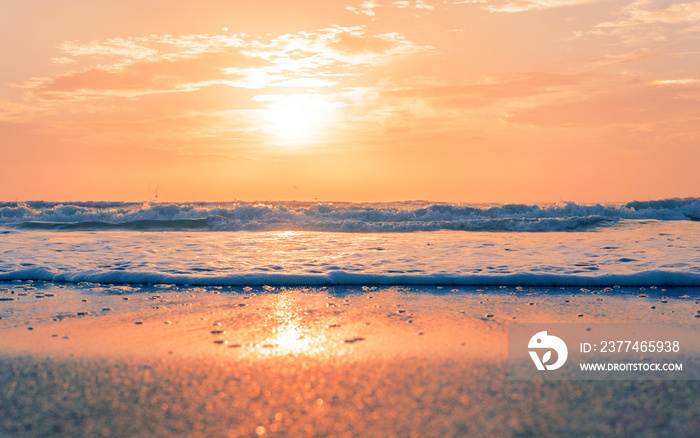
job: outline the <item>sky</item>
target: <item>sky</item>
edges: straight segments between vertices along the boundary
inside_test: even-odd
[[[149,1],[139,0],[0,0],[0,200],[101,201],[168,201],[303,200],[387,201],[416,199],[449,202],[617,202],[700,195],[700,3],[663,0],[367,0]]]

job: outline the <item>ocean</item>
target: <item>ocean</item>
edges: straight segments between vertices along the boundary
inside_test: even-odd
[[[700,286],[700,198],[688,198],[614,204],[587,205],[571,203],[539,205],[504,204],[460,205],[420,201],[387,203],[233,202],[228,203],[8,202],[0,204],[0,281],[36,281],[70,283],[195,285],[206,286],[454,285],[585,286]]]
[[[459,205],[418,201],[374,204],[281,202],[213,203],[30,202],[0,204],[0,404],[7,407],[0,418],[0,436],[49,436],[299,436],[697,436],[700,347],[700,199],[673,199],[606,205]],[[568,358],[557,375],[541,374],[532,359],[532,336],[544,333],[568,342]],[[582,343],[562,330],[570,325],[590,346],[597,342],[679,346],[678,352],[581,353]],[[670,372],[582,372],[579,364],[681,365]],[[552,351],[543,354],[542,363],[552,359]]]

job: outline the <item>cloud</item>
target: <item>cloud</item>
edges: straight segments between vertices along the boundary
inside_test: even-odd
[[[331,43],[331,47],[335,48],[346,53],[380,53],[391,49],[393,43],[390,38],[374,37],[367,37],[361,34],[355,34],[351,32],[343,32]]]
[[[382,8],[412,9],[427,12],[435,9],[435,5],[432,1],[416,0],[411,1],[407,0],[388,1],[383,4],[376,0],[366,0],[355,6],[346,6],[345,9],[357,15],[364,15],[375,18],[376,14],[375,9]]]
[[[402,9],[407,9],[412,8],[416,9],[431,10],[435,9],[435,5],[427,3],[423,1],[419,0],[413,2],[406,0],[402,0],[398,1],[394,1],[392,4],[396,7]]]
[[[261,37],[242,34],[232,35],[167,35],[88,41],[70,41],[59,44],[61,61],[51,67],[58,73],[50,77],[31,78],[13,87],[16,95],[23,96],[22,105],[9,106],[0,102],[0,120],[43,123],[52,137],[84,147],[99,145],[106,147],[141,147],[183,153],[243,153],[254,158],[270,152],[267,145],[276,140],[272,134],[282,116],[297,111],[296,107],[304,106],[323,115],[338,114],[328,118],[326,125],[346,134],[340,138],[347,139],[372,131],[377,125],[362,127],[363,122],[379,120],[381,102],[363,100],[358,90],[375,88],[380,68],[404,57],[433,50],[428,46],[421,46],[396,33],[375,33],[361,26],[347,27],[335,26],[318,30]]]
[[[303,77],[305,78],[298,78],[286,80],[279,82],[273,83],[274,86],[287,87],[312,88],[319,88],[333,86],[338,82],[331,81],[327,79],[319,78]]]
[[[447,99],[455,101],[464,98],[472,98],[476,102],[481,99],[486,105],[494,100],[526,97],[555,92],[562,88],[580,83],[589,78],[590,74],[563,74],[540,72],[534,72],[514,77],[501,79],[478,84],[422,87],[414,87],[387,91],[388,95],[399,97],[418,97],[432,99]]]
[[[67,41],[59,44],[57,48],[66,54],[74,57],[85,56],[100,56],[113,57],[118,56],[130,59],[143,59],[160,55],[159,50],[148,46],[154,43],[154,37],[144,37],[142,38],[114,38],[103,41],[79,42],[81,41]]]
[[[515,13],[536,10],[544,10],[562,7],[582,5],[596,3],[600,2],[605,0],[518,0],[514,1],[502,0],[463,0],[452,2],[455,4],[480,4],[481,8],[492,12]]]
[[[367,0],[362,2],[359,6],[355,7],[351,6],[346,6],[346,10],[348,10],[358,15],[362,14],[363,15],[371,16],[372,17],[377,14],[373,10],[381,6],[375,1],[371,0]]]
[[[509,120],[513,122],[545,126],[609,126],[613,125],[652,126],[668,123],[678,124],[700,120],[700,82],[696,80],[683,80],[679,81],[653,81],[649,83],[640,83],[607,90],[584,98],[516,111]]]
[[[274,39],[268,44],[257,43],[251,52],[243,52],[248,54],[270,60],[279,66],[288,69],[300,70],[317,68],[331,65],[351,67],[356,66],[366,66],[383,64],[400,56],[433,49],[427,46],[419,46],[397,33],[370,34],[363,26],[343,27],[336,26],[315,32],[301,32],[297,34],[285,34]]]
[[[686,85],[700,83],[700,79],[666,79],[662,80],[654,80],[649,83],[655,85],[666,86],[671,85]]]
[[[222,69],[233,64],[243,64],[255,66],[258,62],[236,52],[224,52],[203,54],[189,58],[173,59],[139,60],[132,63],[109,66],[101,66],[61,75],[38,87],[35,91],[38,96],[45,98],[70,98],[80,94],[84,97],[88,96],[109,94],[130,96],[170,91],[182,91],[194,89],[209,81],[237,79],[241,77],[222,73]]]
[[[242,64],[251,67],[263,65],[262,61],[242,54],[242,40],[235,36],[223,36],[193,35],[176,37],[167,35],[159,36],[108,39],[104,41],[93,41],[82,43],[78,41],[63,42],[57,46],[65,56],[60,58],[61,64],[74,68],[51,78],[35,78],[18,86],[33,88],[36,95],[44,99],[83,99],[88,97],[116,95],[132,97],[151,93],[192,90],[204,83],[219,80],[232,80],[236,77],[223,71],[225,67]]]
[[[335,82],[317,76],[346,75],[360,67],[377,66],[402,56],[431,49],[416,44],[395,33],[373,34],[362,27],[334,27],[314,31],[280,35],[265,41],[245,35],[218,35],[154,36],[129,39],[120,38],[83,43],[74,41],[61,43],[58,48],[63,51],[61,64],[73,69],[51,78],[36,78],[16,86],[33,89],[35,95],[43,99],[82,99],[103,96],[119,96],[132,97],[155,93],[190,91],[215,84],[225,84],[233,87],[250,88],[262,88],[274,85],[278,86],[311,88],[332,86]]]
[[[436,77],[417,77],[399,82],[385,81],[377,88],[358,90],[360,99],[354,100],[348,99],[344,112],[353,118],[352,122],[360,128],[374,127],[374,135],[385,135],[410,136],[412,142],[419,137],[426,141],[442,136],[453,138],[464,138],[485,133],[494,129],[499,132],[505,127],[513,128],[516,124],[507,122],[507,117],[515,111],[548,104],[564,99],[596,79],[594,74],[563,74],[543,72],[532,72],[520,74],[489,78],[480,83],[455,85],[447,83]]]
[[[681,32],[700,33],[700,2],[675,3],[669,4],[662,0],[637,0],[624,7],[619,13],[620,19],[616,21],[608,21],[597,24],[591,31],[577,32],[576,37],[597,36],[608,36],[621,37],[628,41],[663,41],[670,39],[672,35],[677,36]]]
[[[639,62],[651,59],[663,55],[659,50],[652,50],[644,48],[616,54],[605,54],[597,56],[571,60],[561,63],[567,65],[573,64],[576,65],[580,65],[584,68],[603,68],[613,66]]]
[[[674,3],[664,8],[668,2],[649,0],[638,0],[623,8],[624,13],[629,17],[629,21],[634,21],[640,24],[657,24],[700,23],[700,2]]]

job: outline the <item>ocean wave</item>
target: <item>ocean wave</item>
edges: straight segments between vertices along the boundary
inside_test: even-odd
[[[175,220],[142,220],[119,222],[89,221],[79,222],[61,222],[35,221],[21,222],[13,224],[14,228],[29,230],[52,230],[94,231],[114,229],[141,231],[190,230],[209,230],[210,228],[207,219],[177,219]]]
[[[172,230],[249,231],[291,230],[310,231],[367,232],[404,232],[450,230],[479,231],[577,231],[613,224],[621,220],[700,220],[700,198],[686,198],[604,205],[565,203],[550,205],[506,204],[500,205],[470,205],[438,204],[422,201],[361,204],[343,202],[337,203],[286,202],[180,203],[156,203],[148,204],[109,202],[56,203],[52,202],[0,203],[0,224],[16,229],[35,230],[96,230],[117,229],[141,231]]]
[[[365,286],[555,286],[600,287],[624,286],[700,287],[700,273],[679,272],[658,270],[623,274],[585,275],[574,275],[519,273],[493,275],[405,274],[365,274],[353,272],[333,271],[322,274],[283,274],[257,273],[234,275],[204,276],[150,272],[140,272],[93,270],[66,272],[43,267],[35,267],[0,273],[0,281],[45,281],[69,283],[128,284],[155,284],[201,286],[336,286],[344,285]]]

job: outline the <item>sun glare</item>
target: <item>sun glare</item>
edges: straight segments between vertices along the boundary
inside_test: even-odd
[[[291,96],[278,96],[269,104],[265,114],[266,123],[268,132],[277,139],[278,144],[292,145],[316,141],[332,120],[333,116],[333,110],[340,106],[327,101],[323,95],[298,94]]]

